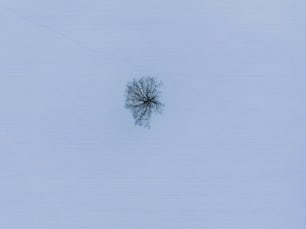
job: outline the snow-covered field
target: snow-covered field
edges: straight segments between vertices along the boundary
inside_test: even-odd
[[[195,0],[188,1],[170,0],[143,1],[139,0],[0,0],[0,229],[306,229],[306,2],[301,0],[249,0],[217,1]],[[163,81],[163,101],[166,105],[163,115],[154,117],[151,130],[133,126],[132,116],[124,107],[124,91],[127,81],[145,75],[154,76]]]

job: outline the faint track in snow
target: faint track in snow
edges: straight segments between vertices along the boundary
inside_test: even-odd
[[[90,52],[90,53],[99,54],[99,55],[104,53],[102,52],[92,48],[73,38],[72,38],[64,33],[47,25],[35,22],[32,21],[32,20],[25,16],[21,15],[14,10],[13,8],[1,5],[0,4],[0,9],[1,9],[10,13],[19,19],[35,27],[38,27],[46,30],[51,33],[56,35],[72,43],[78,47],[82,49],[84,49]],[[129,60],[116,56],[116,59],[126,64],[137,67],[141,67],[142,66],[134,63],[131,63]]]
[[[2,9],[9,12],[21,20],[26,22],[27,23],[32,25],[33,26],[42,28],[60,37],[73,43],[79,47],[85,49],[86,49],[92,52],[96,52],[95,50],[87,46],[86,46],[78,41],[55,29],[47,25],[34,22],[28,18],[24,16],[19,14],[12,8],[5,6],[0,6],[0,9]]]

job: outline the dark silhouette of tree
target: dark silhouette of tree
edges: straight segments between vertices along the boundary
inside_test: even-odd
[[[135,119],[135,125],[143,126],[149,128],[150,126],[151,115],[154,113],[161,113],[164,106],[160,101],[160,93],[161,95],[160,88],[162,83],[158,81],[153,77],[143,77],[139,79],[135,79],[127,84],[126,95],[125,107],[131,111],[134,119]]]

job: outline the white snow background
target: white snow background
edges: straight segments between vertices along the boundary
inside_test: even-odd
[[[218,1],[196,0],[158,0],[154,1],[128,0],[0,0],[0,229],[306,229],[306,9],[306,2],[301,0],[222,0]],[[166,104],[164,114],[153,117],[151,130],[135,127],[130,112],[124,109],[124,91],[128,80],[147,75],[156,77],[164,82],[162,100]]]

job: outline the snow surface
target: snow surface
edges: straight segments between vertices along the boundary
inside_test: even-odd
[[[0,229],[245,229],[306,229],[306,223],[306,34],[306,2],[301,0],[235,0],[231,1],[179,0],[142,1],[138,0],[0,0],[0,107]],[[132,116],[124,107],[124,91],[127,81],[145,75],[155,76],[164,82],[163,101],[166,105],[163,115],[154,117],[151,130],[133,126]]]

